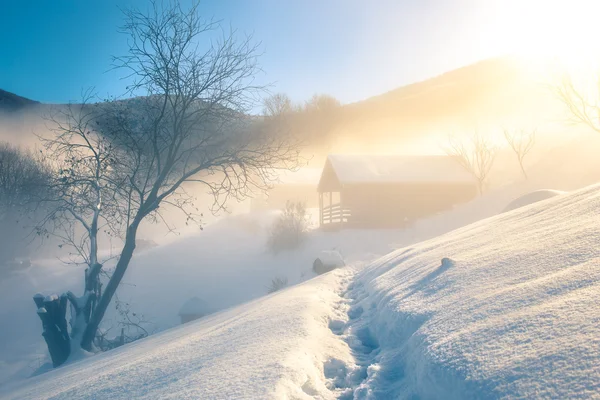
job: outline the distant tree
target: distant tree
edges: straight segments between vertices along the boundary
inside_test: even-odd
[[[517,158],[521,171],[525,178],[525,179],[529,179],[524,166],[524,159],[534,147],[536,138],[536,130],[527,131],[522,129],[511,131],[506,129],[503,131],[505,139]]]
[[[279,118],[284,117],[288,115],[294,111],[293,103],[289,97],[285,94],[281,93],[271,95],[263,100],[263,116],[270,118]]]
[[[333,96],[321,94],[314,94],[304,105],[302,109],[302,119],[301,117],[302,130],[311,144],[315,144],[320,147],[326,147],[326,151],[332,146],[334,138],[334,132],[341,122],[342,110],[341,103]]]
[[[268,248],[271,252],[275,253],[286,250],[291,250],[300,246],[305,239],[309,226],[309,221],[306,209],[305,204],[301,202],[292,202],[288,201],[282,212],[274,222],[270,228],[268,242]]]
[[[571,122],[584,124],[597,133],[600,133],[600,84],[600,72],[595,79],[595,83],[582,85],[577,85],[569,74],[565,73],[562,77],[561,82],[554,87],[554,91],[559,99],[564,103],[570,114],[570,118]]]
[[[325,114],[330,116],[335,115],[341,106],[341,103],[335,97],[325,94],[315,94],[306,102],[304,108],[306,112],[313,113],[318,113]]]
[[[26,254],[28,245],[33,240],[29,235],[29,228],[34,225],[39,214],[37,201],[42,195],[50,176],[48,165],[37,154],[30,151],[24,151],[7,143],[0,143],[0,262],[4,262],[13,258],[18,255],[22,256]]]
[[[274,278],[273,278],[270,284],[267,288],[267,293],[270,294],[280,290],[284,288],[288,285],[288,279],[286,278],[276,277]]]
[[[261,129],[247,112],[254,108],[256,96],[264,90],[253,83],[258,70],[256,47],[250,38],[236,40],[234,32],[212,41],[208,48],[201,50],[202,35],[219,29],[218,23],[202,20],[198,14],[199,1],[184,9],[176,2],[152,3],[147,15],[136,10],[125,10],[126,22],[122,30],[129,35],[129,53],[114,59],[116,67],[126,70],[133,81],[129,93],[139,95],[134,99],[69,107],[53,120],[56,124],[51,136],[43,139],[46,157],[55,160],[56,176],[52,185],[54,195],[47,199],[54,206],[40,229],[43,234],[61,235],[64,240],[88,266],[85,275],[83,294],[80,298],[68,293],[61,297],[35,297],[51,355],[60,353],[54,364],[59,365],[69,356],[68,344],[90,350],[106,311],[129,265],[135,250],[137,233],[143,220],[164,221],[162,210],[169,207],[181,210],[190,222],[197,222],[200,215],[188,188],[192,185],[201,185],[212,192],[214,203],[210,210],[216,212],[224,208],[229,199],[244,199],[255,191],[267,189],[278,176],[277,170],[295,169],[298,165],[298,144],[288,136]],[[99,280],[104,266],[98,255],[100,230],[123,241],[116,264],[104,286]],[[65,337],[64,317],[67,299],[75,311],[70,336]]]
[[[455,136],[451,136],[447,145],[444,149],[447,154],[455,158],[476,180],[478,187],[479,193],[482,194],[488,182],[490,172],[496,157],[497,149],[488,137],[482,135],[477,131],[467,139],[461,140]]]
[[[286,94],[278,93],[269,96],[263,100],[263,123],[266,129],[273,131],[286,132],[302,141],[310,151],[317,149],[328,151],[332,144],[335,130],[341,121],[342,111],[341,103],[335,98],[329,95],[315,94],[303,104],[295,105]]]

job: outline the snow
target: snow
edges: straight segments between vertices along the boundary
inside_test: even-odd
[[[212,313],[265,295],[273,278],[287,279],[290,286],[314,277],[313,263],[320,251],[335,248],[342,252],[349,263],[363,263],[392,250],[397,243],[406,243],[414,240],[411,233],[398,230],[380,232],[362,231],[326,232],[312,231],[303,246],[298,250],[274,255],[267,251],[267,230],[277,213],[267,212],[226,217],[206,227],[202,232],[182,237],[170,243],[136,253],[117,293],[121,301],[129,303],[131,310],[151,322],[144,327],[155,333],[181,324],[179,312],[182,305],[193,297],[201,298]],[[11,323],[0,323],[0,388],[7,382],[26,378],[48,362],[47,348],[41,335],[42,327],[31,297],[34,293],[63,293],[70,290],[77,295],[81,293],[84,268],[65,264],[55,260],[35,260],[30,267],[4,275],[0,280],[0,318]],[[119,318],[112,305],[107,312],[105,327],[110,325]],[[121,331],[118,327],[110,332],[109,336]]]
[[[449,156],[433,155],[406,155],[402,156],[388,155],[346,155],[335,154],[328,156],[328,160],[341,184],[354,183],[451,183],[474,184],[473,178],[456,160]]]
[[[350,338],[366,327],[368,335],[377,346],[366,355],[367,377],[355,389],[354,395],[360,398],[587,398],[597,396],[600,386],[599,354],[600,316],[597,300],[600,289],[600,251],[596,245],[600,239],[600,186],[594,186],[481,221],[426,242],[398,250],[379,260],[358,274],[349,295],[359,318],[346,329]],[[443,257],[449,257],[452,262],[441,263]]]
[[[338,251],[334,250],[324,250],[319,253],[317,258],[327,267],[336,268],[341,267],[345,265],[342,255]]]
[[[563,194],[566,192],[555,190],[545,189],[541,189],[526,194],[512,201],[504,210],[504,212],[510,211],[517,208],[521,207],[559,195]]]
[[[600,310],[596,305],[600,290],[600,229],[600,186],[592,186],[485,219],[430,239],[405,246],[414,232],[343,232],[327,236],[321,232],[297,255],[311,261],[297,270],[287,264],[297,262],[289,255],[268,261],[279,264],[291,276],[310,266],[318,249],[332,248],[339,241],[349,267],[339,269],[283,290],[122,347],[0,389],[0,397],[8,399],[149,398],[345,399],[590,398],[600,393],[600,323]],[[151,269],[149,259],[160,265],[159,254],[181,254],[184,248],[200,250],[199,238],[190,238],[167,249],[155,248],[139,259]],[[363,263],[397,239],[396,250],[367,264]],[[251,275],[236,269],[247,282],[267,259],[255,256]],[[463,211],[458,209],[436,220],[456,221]],[[249,263],[251,252],[241,246],[242,260],[229,260]],[[194,273],[173,263],[172,271]],[[215,226],[214,230],[224,229],[230,240],[232,231],[225,226]],[[215,251],[215,239],[217,234],[208,240]],[[169,287],[163,268],[163,286]],[[302,280],[297,274],[291,284]]]
[[[212,311],[205,301],[196,296],[194,296],[182,305],[179,311],[179,315],[204,315],[208,314]]]
[[[321,378],[324,358],[343,351],[345,345],[333,336],[327,324],[331,307],[340,297],[331,290],[345,275],[341,272],[336,275],[326,275],[317,280],[188,324],[94,357],[30,379],[27,384],[9,388],[10,392],[0,393],[6,399],[79,399],[96,398],[119,399],[274,399],[294,397],[300,399],[314,398],[312,394],[329,391]]]

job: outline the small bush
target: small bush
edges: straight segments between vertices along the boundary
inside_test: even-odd
[[[267,245],[269,250],[275,253],[286,250],[291,250],[299,247],[305,239],[309,226],[309,221],[305,205],[300,202],[288,202],[281,215],[276,220],[271,227],[269,233],[269,237]]]
[[[273,293],[280,290],[284,288],[288,285],[288,278],[283,278],[277,277],[272,279],[271,283],[268,287],[268,294]]]

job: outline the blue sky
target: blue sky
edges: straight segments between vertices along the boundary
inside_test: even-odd
[[[272,90],[288,93],[295,101],[305,100],[315,93],[329,93],[345,103],[361,100],[475,61],[512,52],[514,43],[497,33],[501,30],[514,27],[515,0],[512,9],[500,0],[289,0],[203,0],[201,7],[202,14],[222,20],[241,32],[252,33],[264,52],[260,62],[264,72],[260,79],[275,85]],[[148,3],[141,0],[28,0],[0,0],[0,88],[43,102],[63,102],[79,100],[83,89],[93,87],[101,95],[122,95],[125,83],[119,79],[123,72],[110,70],[110,56],[126,52],[126,36],[118,33],[117,28],[122,22],[120,7],[134,6],[144,9]]]

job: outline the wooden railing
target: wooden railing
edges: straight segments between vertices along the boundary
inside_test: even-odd
[[[349,218],[351,217],[351,213],[349,209],[342,208],[340,204],[336,204],[332,205],[323,207],[321,217],[322,217],[321,222],[323,224],[342,224],[348,222]]]

